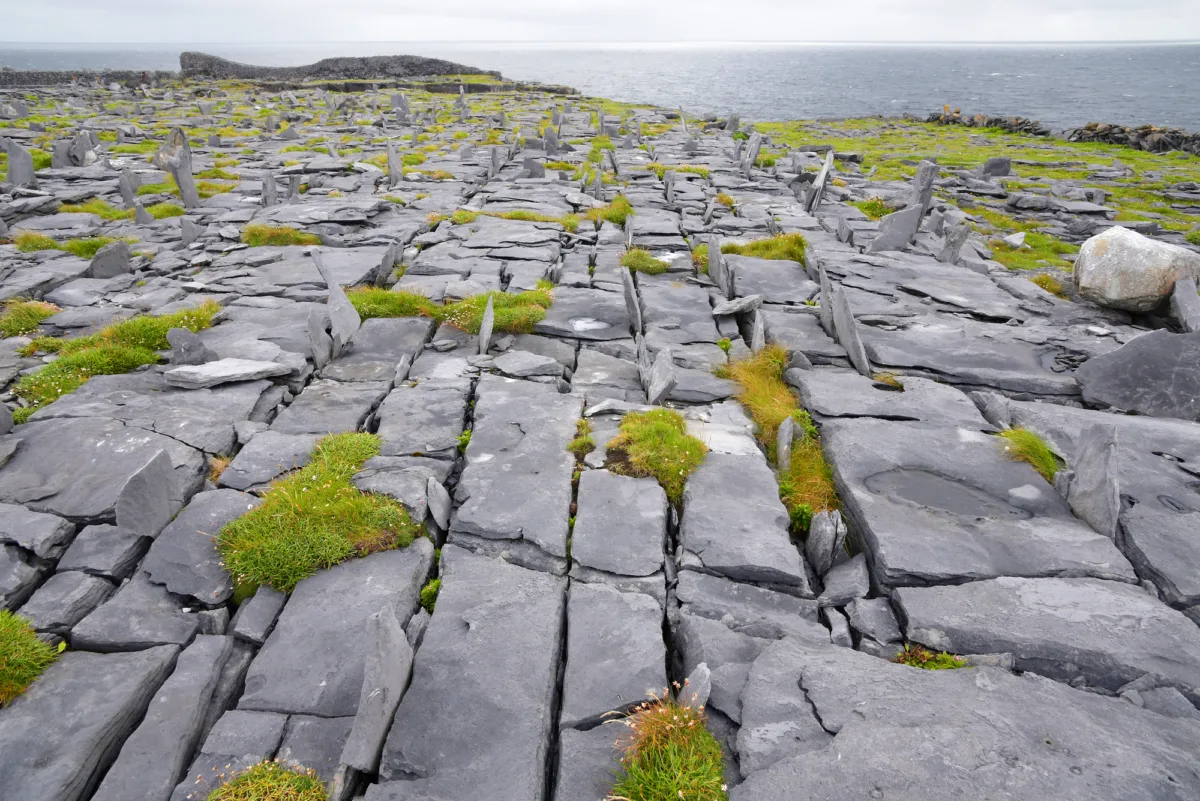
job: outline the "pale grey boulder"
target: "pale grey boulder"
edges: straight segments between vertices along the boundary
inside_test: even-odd
[[[1086,241],[1081,248],[1073,273],[1076,291],[1083,297],[1101,305],[1141,313],[1152,310],[1168,298],[1179,279],[1200,279],[1200,255],[1181,247],[1154,240],[1122,226],[1113,226]]]

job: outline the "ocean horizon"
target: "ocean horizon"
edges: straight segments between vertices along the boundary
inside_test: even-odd
[[[586,94],[622,101],[683,108],[694,114],[738,113],[746,120],[800,119],[934,113],[946,105],[971,113],[1031,117],[1058,131],[1095,121],[1131,125],[1150,124],[1200,130],[1200,42],[893,42],[311,42],[291,43],[0,43],[0,67],[23,70],[177,70],[179,52],[195,49],[242,62],[274,66],[298,65],[329,57],[408,54],[442,58],[483,70],[497,70],[510,79],[569,85]]]

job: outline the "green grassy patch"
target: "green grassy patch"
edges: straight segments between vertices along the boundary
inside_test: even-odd
[[[717,368],[716,375],[736,381],[742,389],[736,396],[757,424],[759,440],[763,445],[772,464],[777,462],[777,428],[790,416],[804,436],[793,443],[790,464],[778,477],[780,497],[795,528],[806,531],[813,515],[819,512],[837,510],[840,506],[833,480],[832,471],[823,454],[817,429],[808,413],[802,409],[794,392],[783,380],[783,373],[788,363],[788,352],[780,345],[769,345],[757,354]]]
[[[655,275],[667,272],[670,264],[663,260],[656,258],[647,250],[638,248],[627,250],[620,260],[621,265],[637,272]]]
[[[452,224],[457,225],[463,225],[472,223],[476,221],[481,214],[475,211],[464,209],[459,209],[452,213],[449,218]]]
[[[677,506],[681,503],[686,480],[703,462],[708,449],[700,440],[687,434],[685,419],[678,412],[667,409],[655,409],[647,412],[632,412],[625,415],[621,423],[618,435],[607,446],[608,460],[607,467],[611,472],[636,477],[653,477],[660,483],[671,502]]]
[[[1079,247],[1045,234],[1032,231],[1026,233],[1025,247],[1015,248],[1010,247],[999,240],[994,240],[988,244],[993,249],[993,258],[1011,270],[1032,269],[1040,269],[1049,266],[1062,266],[1066,263],[1059,256],[1079,252]]]
[[[447,323],[468,333],[478,334],[489,296],[493,299],[494,321],[494,333],[532,333],[534,326],[545,317],[545,310],[552,304],[549,282],[539,282],[539,289],[518,293],[489,292],[440,306],[420,294],[404,291],[393,291],[372,287],[360,287],[349,290],[347,295],[362,318],[423,316]]]
[[[320,245],[321,241],[319,236],[283,226],[271,226],[263,224],[251,224],[246,226],[240,240],[251,247],[259,247],[272,246],[276,247],[289,246],[307,246]]]
[[[667,171],[673,170],[677,173],[686,173],[698,175],[706,179],[710,177],[710,169],[701,166],[685,164],[677,165],[667,165],[656,162],[652,162],[639,168],[645,170],[654,172],[658,179],[662,180]]]
[[[272,760],[265,760],[238,773],[229,781],[211,791],[204,801],[327,801],[328,797],[324,785],[316,772],[310,769],[303,769]]]
[[[735,199],[727,193],[721,192],[716,195],[715,202],[720,205],[733,209],[736,203]]]
[[[203,179],[207,179],[225,181],[239,181],[240,179],[238,175],[226,171],[218,167],[215,167],[197,172],[196,177]]]
[[[103,220],[110,221],[125,219],[132,219],[134,214],[133,210],[126,210],[118,209],[105,201],[98,198],[94,198],[82,204],[65,204],[59,207],[59,213],[85,213],[97,215]]]
[[[115,154],[151,154],[155,152],[159,149],[159,143],[152,141],[146,140],[138,143],[127,143],[113,146],[109,148],[109,152]]]
[[[966,663],[963,658],[944,652],[935,652],[918,645],[905,645],[904,650],[892,660],[896,663],[927,670],[934,670],[955,669],[965,667]]]
[[[894,211],[886,202],[879,198],[870,198],[866,200],[853,202],[850,204],[859,209],[871,220],[878,220]]]
[[[1040,274],[1028,279],[1033,283],[1045,290],[1061,298],[1066,299],[1065,288],[1064,284],[1054,277],[1048,274]]]
[[[54,250],[59,249],[57,241],[48,236],[32,232],[20,231],[13,236],[13,241],[19,252],[33,252],[45,250]]]
[[[584,217],[594,222],[606,221],[618,226],[624,226],[628,217],[634,213],[633,207],[624,195],[619,195],[611,202],[607,206],[590,209]]]
[[[702,710],[665,698],[643,704],[623,723],[627,728],[626,736],[619,742],[623,752],[620,762],[621,771],[607,798],[633,801],[675,801],[682,798],[691,801],[723,801],[727,798],[721,747],[706,725],[706,719]]]
[[[1188,231],[1185,235],[1185,241],[1193,245],[1200,246],[1200,229]]]
[[[595,450],[595,443],[592,437],[592,427],[590,421],[585,418],[581,418],[577,423],[577,436],[567,445],[567,450],[573,454],[580,463],[585,456]]]
[[[34,300],[11,300],[3,303],[3,310],[0,314],[0,336],[7,337],[19,336],[35,332],[42,321],[61,310],[52,303]]]
[[[1012,460],[1027,462],[1049,482],[1053,482],[1054,476],[1061,467],[1061,462],[1041,437],[1032,431],[1019,428],[1014,428],[999,433],[1000,437],[1006,440],[1005,455]]]
[[[309,463],[297,472],[271,483],[261,505],[221,529],[216,541],[224,565],[239,586],[267,585],[281,592],[291,592],[300,580],[352,557],[408,546],[420,532],[402,505],[386,496],[364,493],[353,486],[352,478],[366,460],[379,454],[379,437],[370,434],[342,433],[320,439]]]
[[[435,609],[436,601],[440,590],[441,582],[441,578],[434,578],[429,580],[421,590],[420,595],[420,602],[422,606],[428,613],[432,615]]]
[[[577,230],[580,220],[577,215],[571,214],[560,216],[547,215],[527,210],[511,210],[513,211],[491,213],[482,211],[481,214],[498,218],[518,221],[552,223],[561,225],[568,231],[573,232]],[[454,214],[450,218],[454,222]]]
[[[53,663],[61,649],[57,649],[38,638],[31,624],[24,618],[18,616],[7,610],[0,609],[0,707],[5,706],[22,693]]]
[[[69,240],[60,243],[49,237],[39,234],[28,232],[20,232],[13,238],[20,252],[32,252],[44,250],[59,250],[71,253],[82,259],[89,260],[93,258],[97,252],[105,246],[119,240],[107,237],[93,237]],[[137,240],[125,239],[126,243],[132,243]]]
[[[787,260],[805,264],[806,241],[799,233],[777,235],[770,238],[755,240],[745,244],[729,243],[723,243],[721,249],[722,253],[739,255],[771,260]]]

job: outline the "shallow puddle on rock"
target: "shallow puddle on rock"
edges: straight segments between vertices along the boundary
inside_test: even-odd
[[[898,468],[871,475],[865,479],[864,483],[870,491],[890,498],[964,517],[1024,519],[1031,517],[1030,513],[1007,503],[1003,500],[985,491],[954,479],[921,469]]]

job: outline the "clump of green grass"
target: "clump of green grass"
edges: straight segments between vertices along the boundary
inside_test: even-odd
[[[204,801],[327,801],[328,797],[323,783],[314,770],[299,768],[272,760],[265,760],[238,773],[228,782],[211,791]]]
[[[71,253],[84,260],[90,260],[104,247],[117,240],[102,236],[69,240],[61,245],[60,249]]]
[[[26,406],[14,412],[14,420],[22,424],[39,409],[76,389],[94,376],[121,374],[145,365],[159,363],[159,357],[155,351],[169,348],[165,333],[172,328],[181,327],[196,331],[210,326],[212,317],[220,308],[214,302],[208,302],[195,308],[160,316],[139,316],[113,324],[92,335],[66,340],[40,336],[20,351],[25,356],[40,352],[59,353],[59,358],[37,371],[23,376],[14,387],[13,393],[25,402]]]
[[[0,335],[6,338],[28,334],[36,331],[41,322],[61,310],[52,303],[34,300],[11,300],[3,303],[3,311],[0,315]]]
[[[732,195],[724,192],[716,194],[715,201],[716,203],[731,209],[735,206],[736,202]]]
[[[282,592],[291,592],[300,580],[352,557],[408,546],[419,533],[403,506],[387,496],[363,493],[351,481],[366,460],[379,454],[381,440],[376,435],[351,432],[326,436],[318,442],[310,462],[297,472],[272,483],[259,507],[223,527],[216,540],[224,565],[240,587],[266,585]]]
[[[772,463],[776,463],[777,431],[784,420],[791,417],[804,434],[803,438],[793,444],[790,464],[778,476],[780,496],[794,527],[806,531],[815,513],[839,509],[840,504],[833,481],[832,470],[825,459],[820,443],[819,434],[809,414],[801,408],[793,390],[783,381],[783,373],[788,363],[788,352],[780,345],[769,345],[757,354],[716,368],[716,375],[736,381],[742,387],[737,397],[757,424],[758,436]]]
[[[701,274],[708,274],[709,266],[709,248],[708,244],[700,244],[693,249],[691,253],[691,257],[694,268]]]
[[[243,231],[241,241],[251,247],[278,246],[307,246],[320,245],[321,241],[319,236],[302,232],[292,228],[279,226],[270,226],[263,224],[249,224]]]
[[[59,207],[59,213],[86,213],[96,215],[107,221],[113,221],[123,219],[131,219],[134,211],[118,209],[109,203],[99,198],[93,198],[82,204],[65,204]]]
[[[7,610],[0,609],[0,707],[5,706],[22,693],[53,663],[62,648],[57,649],[38,638],[31,624],[24,618],[18,616]]]
[[[1186,233],[1184,237],[1187,242],[1193,245],[1200,246],[1200,229],[1194,229]]]
[[[494,213],[482,212],[486,215],[502,219],[531,222],[557,223],[561,225],[568,231],[573,232],[577,230],[580,220],[579,216],[572,214],[560,216],[547,215],[527,210],[514,210],[512,211]],[[455,219],[452,214],[451,220]]]
[[[204,179],[209,179],[227,181],[236,181],[240,180],[239,176],[228,172],[218,167],[215,167],[197,172],[196,177]]]
[[[346,293],[362,318],[424,316],[452,325],[468,333],[478,334],[489,297],[493,299],[494,331],[500,333],[532,333],[534,326],[545,317],[545,310],[551,305],[550,284],[544,283],[537,289],[519,293],[490,292],[440,306],[420,294],[404,291],[393,291],[372,287],[353,288]]]
[[[729,354],[731,350],[732,346],[732,340],[728,338],[722,338],[716,343],[718,346],[724,353]]]
[[[479,212],[463,209],[457,209],[449,218],[452,224],[457,225],[469,224],[475,222],[479,216]]]
[[[710,170],[702,166],[685,164],[677,165],[667,165],[656,162],[652,162],[642,166],[642,169],[654,172],[658,179],[662,180],[668,170],[673,170],[677,173],[686,173],[698,175],[706,179],[710,177]]]
[[[645,412],[633,412],[626,414],[621,423],[618,435],[607,445],[608,469],[619,474],[637,477],[652,477],[658,480],[671,502],[677,506],[681,503],[686,480],[703,462],[708,449],[700,440],[687,434],[685,419],[678,412],[667,409],[656,409]]]
[[[1061,462],[1042,438],[1031,430],[1014,428],[1000,432],[999,436],[1006,440],[1005,455],[1012,460],[1027,462],[1048,481],[1052,483],[1055,475],[1061,467]]]
[[[1050,293],[1062,298],[1066,299],[1065,288],[1063,283],[1049,274],[1040,274],[1028,279],[1033,283]]]
[[[434,578],[429,580],[421,590],[420,595],[420,602],[422,606],[429,614],[433,614],[437,598],[440,590],[441,582],[441,578]]]
[[[653,275],[661,274],[667,272],[669,266],[668,262],[654,257],[649,251],[639,248],[635,248],[627,251],[620,260],[621,265],[635,271]]]
[[[22,231],[13,238],[20,252],[32,252],[46,250],[59,250],[72,253],[82,259],[89,260],[103,247],[118,240],[107,237],[92,237],[68,240],[60,243],[51,238],[44,235]],[[131,243],[136,240],[124,240]]]
[[[779,235],[769,238],[752,241],[743,245],[735,243],[724,243],[721,249],[722,253],[740,255],[772,260],[787,260],[805,264],[806,240],[798,233]]]
[[[666,697],[641,704],[632,715],[621,722],[627,727],[626,735],[619,743],[623,752],[620,762],[621,771],[607,798],[632,801],[673,801],[683,799],[702,801],[723,801],[727,798],[723,759],[720,744],[706,726],[706,719],[702,710]]]
[[[1040,269],[1049,266],[1063,265],[1063,261],[1059,256],[1078,252],[1079,247],[1059,240],[1052,236],[1034,231],[1026,231],[1025,247],[1013,248],[998,240],[993,240],[989,244],[993,251],[993,258],[1011,270],[1030,269]]]
[[[573,454],[580,463],[585,457],[595,449],[595,443],[592,437],[592,427],[590,421],[585,418],[581,418],[577,423],[577,436],[567,445],[567,450]]]
[[[852,205],[862,211],[870,220],[878,220],[890,213],[894,210],[884,201],[880,198],[874,197],[866,200],[853,202]]]
[[[618,226],[624,226],[628,217],[634,213],[633,207],[624,195],[619,195],[606,206],[590,209],[585,216],[590,221],[597,222],[606,221]]]
[[[939,670],[963,668],[966,664],[965,659],[945,652],[935,652],[918,645],[905,645],[903,651],[892,660],[896,663],[927,670]]]
[[[45,235],[26,231],[19,231],[13,237],[13,241],[19,252],[33,252],[47,250],[59,249],[58,243],[52,238]]]

